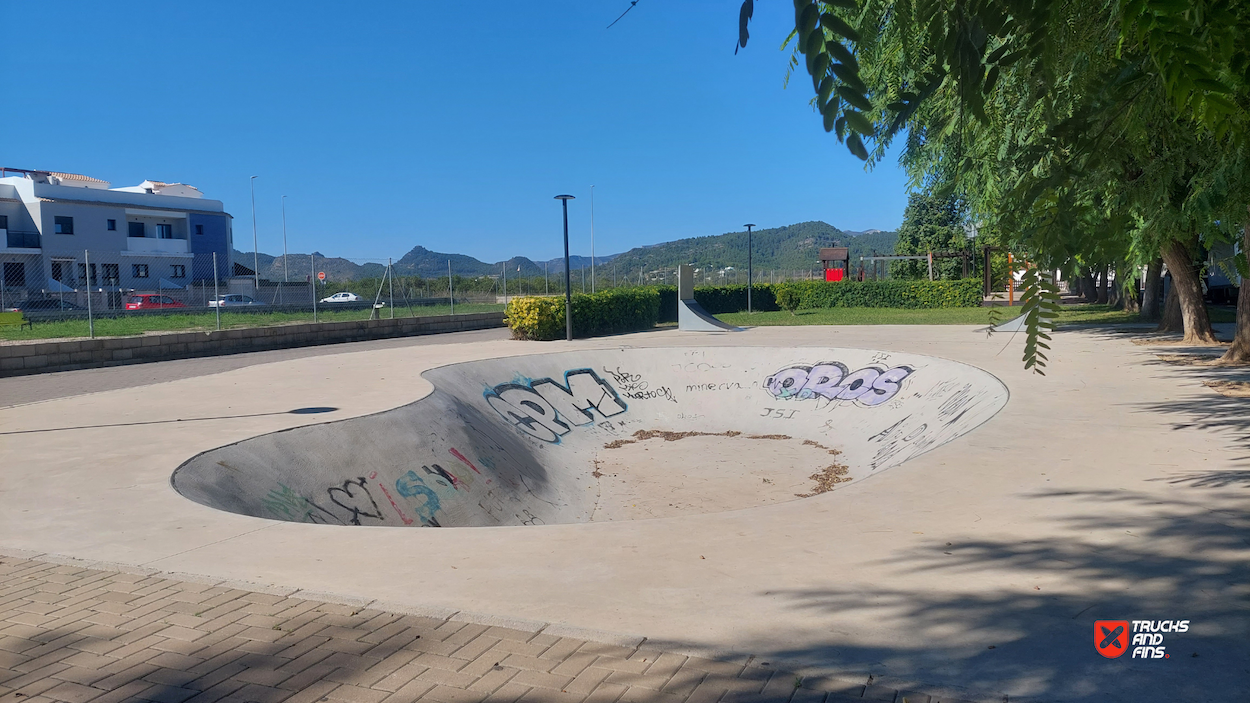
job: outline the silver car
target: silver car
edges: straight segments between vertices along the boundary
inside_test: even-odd
[[[211,308],[222,307],[222,308],[233,307],[263,306],[267,304],[254,299],[248,296],[239,294],[231,294],[220,296],[217,300],[209,301],[207,305]]]

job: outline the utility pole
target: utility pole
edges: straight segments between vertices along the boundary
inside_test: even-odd
[[[756,225],[752,224],[746,224],[745,226],[748,230],[748,276],[747,295],[748,313],[752,312],[752,293],[753,271],[753,255],[752,228]]]
[[[251,190],[252,221],[253,225],[254,243],[254,279],[255,293],[259,298],[259,277],[258,254],[258,245],[256,221],[255,206],[254,181],[257,176],[253,175],[250,180]]]
[[[592,261],[591,272],[591,291],[593,294],[596,290],[595,285],[595,247],[594,224],[594,185],[591,185],[591,257]]]
[[[559,195],[554,198],[562,201],[564,230],[566,308],[566,340],[571,342],[573,338],[572,325],[571,294],[571,279],[569,249],[567,205],[568,200],[575,199],[572,195]]]
[[[282,204],[282,211],[284,254],[283,258],[284,278],[284,282],[289,282],[289,276],[287,260],[288,253],[287,242],[287,235],[285,211],[285,200],[287,196],[283,195],[281,200]]]

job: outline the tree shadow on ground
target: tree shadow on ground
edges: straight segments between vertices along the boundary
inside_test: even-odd
[[[898,581],[866,591],[830,587],[782,592],[793,608],[830,618],[849,613],[862,623],[864,613],[874,614],[884,623],[905,622],[913,635],[905,646],[873,647],[855,644],[851,636],[831,639],[827,645],[772,652],[770,656],[783,660],[867,667],[868,672],[901,674],[918,681],[961,681],[964,686],[1043,701],[1116,701],[1244,700],[1250,693],[1250,611],[1245,607],[1250,590],[1250,522],[1245,511],[1211,509],[1207,491],[1166,499],[1150,494],[1120,489],[1036,493],[1028,497],[1043,503],[1055,502],[1065,538],[1042,541],[999,540],[985,535],[927,545],[881,559],[900,574]],[[1104,659],[1091,646],[1093,622],[1101,620],[1191,620],[1190,632],[1165,637],[1168,660]],[[967,587],[956,592],[926,588],[929,575],[965,574]]]

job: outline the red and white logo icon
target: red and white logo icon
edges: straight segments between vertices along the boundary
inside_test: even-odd
[[[1121,620],[1100,620],[1094,622],[1094,645],[1099,654],[1108,658],[1118,658],[1128,650],[1129,632],[1129,622]]]

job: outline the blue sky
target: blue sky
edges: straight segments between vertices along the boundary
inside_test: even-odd
[[[906,198],[905,176],[892,159],[869,172],[824,130],[809,104],[812,86],[804,73],[782,89],[788,53],[777,50],[793,18],[788,3],[758,3],[750,46],[734,56],[738,1],[643,1],[608,31],[629,0],[514,3],[424,2],[16,3],[2,3],[0,23],[22,28],[20,44],[7,53],[6,92],[12,101],[0,152],[3,166],[77,172],[132,186],[146,178],[192,183],[234,214],[236,247],[251,249],[250,175],[255,175],[260,250],[281,253],[280,195],[286,194],[290,249],[356,258],[398,257],[417,244],[494,261],[518,254],[541,260],[563,254],[557,193],[571,193],[570,223],[573,253],[589,254],[590,186],[595,185],[595,252],[605,254],[681,237],[723,233],[750,221],[764,227],[821,219],[843,229],[892,228],[900,224]]]

